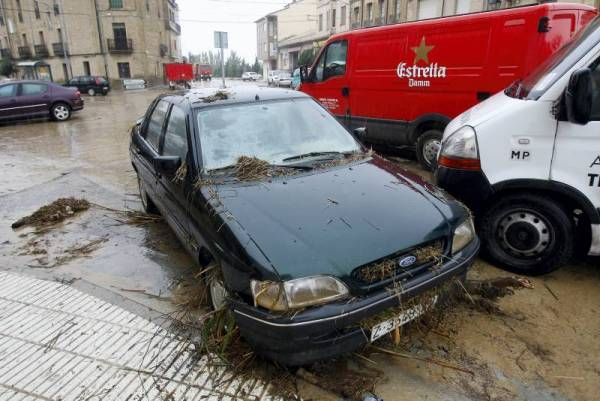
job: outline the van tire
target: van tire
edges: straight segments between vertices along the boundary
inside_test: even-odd
[[[507,270],[515,273],[534,276],[548,273],[569,262],[573,257],[575,248],[574,241],[576,235],[573,221],[560,205],[553,201],[541,196],[525,194],[504,197],[494,204],[484,213],[478,225],[481,238],[483,243],[482,252],[484,256],[499,264]]]
[[[436,129],[431,129],[424,132],[417,138],[416,147],[416,153],[417,159],[423,168],[429,171],[433,171],[437,164],[437,150],[440,149],[443,132]]]

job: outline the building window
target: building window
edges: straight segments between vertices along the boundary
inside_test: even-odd
[[[345,26],[346,24],[346,16],[347,8],[346,6],[342,6],[340,12],[341,10],[340,17],[340,26]]]
[[[368,3],[367,6],[367,18],[365,18],[369,21],[372,21],[373,19],[373,5],[372,3]]]
[[[34,2],[34,12],[36,20],[41,18],[40,13],[39,7],[39,3],[37,0],[35,1]]]
[[[435,18],[441,16],[440,10],[441,4],[438,0],[419,0],[418,5],[417,19],[422,20],[420,19],[424,19]]]
[[[325,25],[328,30],[331,25],[330,24],[330,11],[327,11],[326,14],[326,23]]]
[[[22,34],[22,46],[28,46],[28,43],[26,34]]]
[[[320,14],[319,17],[319,31],[322,31],[323,29],[323,14]]]
[[[149,14],[150,12],[150,7],[149,0],[146,0],[146,9]]]
[[[399,20],[400,18],[400,14],[401,0],[395,0],[395,5],[394,16],[396,20]],[[467,0],[469,1],[471,0]]]
[[[334,27],[336,26],[336,9],[334,9],[332,10],[331,19],[331,26]]]
[[[123,0],[109,0],[109,8],[114,9],[119,9],[123,8]]]
[[[361,21],[360,20],[360,9],[359,7],[355,7],[353,12],[354,14],[354,20],[357,22]]]
[[[121,63],[117,63],[119,78],[121,78],[126,79],[131,78],[130,65],[128,62],[119,62]]]
[[[45,40],[44,33],[43,31],[39,31],[39,40],[41,45],[45,44]]]
[[[471,4],[470,5],[470,0],[457,0],[456,2],[456,6],[455,13],[458,14],[462,14],[469,13]]]
[[[379,16],[381,20],[384,20],[385,18],[385,13],[384,0],[379,0],[378,5]]]
[[[58,15],[60,14],[60,10],[59,5],[56,1],[57,0],[55,0],[53,4],[53,7],[54,15]]]
[[[4,26],[5,22],[4,23],[4,18],[3,14],[0,13],[0,26]]]
[[[57,28],[58,40],[58,41],[62,43],[63,40],[62,35],[62,30],[59,28]]]
[[[18,18],[19,22],[23,23],[23,16],[22,12],[21,1],[19,0],[16,1],[17,6],[17,10]]]
[[[84,61],[83,63],[84,75],[89,76],[91,75],[91,70],[89,61]]]

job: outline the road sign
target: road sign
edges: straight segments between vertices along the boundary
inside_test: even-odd
[[[227,49],[228,47],[228,33],[226,32],[215,31],[214,34],[214,47],[216,48]]]

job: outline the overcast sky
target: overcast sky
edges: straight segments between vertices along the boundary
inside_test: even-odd
[[[213,32],[217,30],[229,32],[229,49],[234,50],[252,64],[256,55],[256,27],[254,21],[271,12],[281,8],[291,0],[178,0],[180,21],[182,28],[182,34],[181,38],[183,55],[187,56],[188,52],[196,53],[213,49]]]

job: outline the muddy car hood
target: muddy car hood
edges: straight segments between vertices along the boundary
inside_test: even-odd
[[[268,182],[219,186],[220,203],[233,219],[227,219],[224,224],[240,226],[257,246],[282,280],[323,274],[344,277],[359,266],[424,242],[448,236],[451,229],[464,215],[463,209],[452,201],[448,202],[431,186],[426,188],[419,179],[395,168],[384,159],[374,158],[364,162],[287,178],[278,178]],[[248,238],[239,238],[240,243],[248,243]]]

